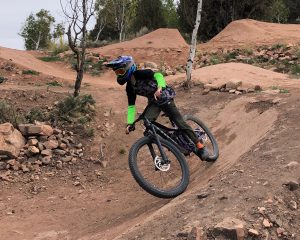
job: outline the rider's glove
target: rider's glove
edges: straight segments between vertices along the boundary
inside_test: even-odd
[[[126,134],[129,134],[130,132],[135,130],[135,125],[133,124],[128,124],[126,128]]]

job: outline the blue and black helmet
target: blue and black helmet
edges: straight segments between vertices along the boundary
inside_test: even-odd
[[[124,85],[126,82],[130,80],[133,73],[137,68],[132,56],[119,56],[118,58],[113,60],[106,64],[106,66],[112,68],[116,74],[117,76],[117,81],[120,85]]]

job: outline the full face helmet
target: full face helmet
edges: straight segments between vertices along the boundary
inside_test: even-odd
[[[111,61],[105,66],[112,68],[115,73],[117,76],[117,81],[120,85],[124,85],[126,82],[130,80],[133,73],[137,68],[132,57],[130,56],[119,56],[118,58]]]

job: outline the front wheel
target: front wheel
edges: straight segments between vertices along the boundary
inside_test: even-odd
[[[207,161],[213,162],[216,161],[219,156],[219,150],[217,142],[215,138],[207,126],[198,118],[192,115],[186,115],[183,117],[187,124],[191,126],[195,133],[198,137],[201,143],[203,143],[209,153],[209,157]]]
[[[162,158],[157,143],[151,138],[146,136],[134,143],[129,152],[129,167],[134,178],[143,189],[154,196],[162,198],[172,198],[177,196],[184,192],[188,185],[189,181],[189,169],[185,159],[181,152],[171,143],[164,139],[160,139],[162,147],[169,161],[165,164]]]

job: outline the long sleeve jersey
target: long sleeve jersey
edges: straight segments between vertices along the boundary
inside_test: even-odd
[[[128,101],[127,123],[130,124],[134,123],[136,110],[135,103],[137,94],[138,95],[142,96],[147,97],[150,102],[154,99],[154,94],[158,88],[158,87],[165,88],[166,86],[166,82],[162,74],[157,72],[158,73],[154,73],[152,70],[148,69],[144,69],[146,70],[138,70],[133,73],[134,78],[130,81],[127,82],[126,89],[128,100]]]

